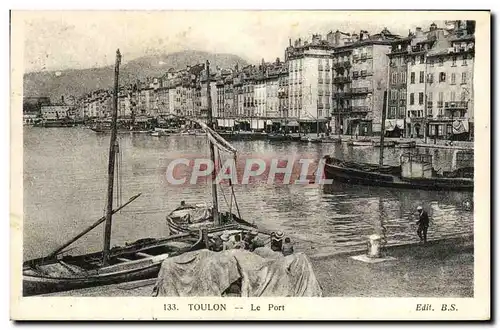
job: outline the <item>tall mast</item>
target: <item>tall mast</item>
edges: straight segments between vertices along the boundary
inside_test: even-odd
[[[213,143],[209,140],[210,148],[210,158],[213,165],[214,163],[214,168],[212,172],[212,186],[213,208],[213,219],[215,225],[220,225],[218,207],[217,187],[216,182],[216,175],[215,166],[216,162],[215,157],[215,149]],[[212,114],[212,105],[211,92],[210,65],[208,59],[206,62],[207,84],[207,126],[212,129],[214,128]]]
[[[384,154],[383,156],[384,150],[384,144],[385,126],[385,122],[387,109],[387,91],[384,91],[383,101],[382,114],[381,130],[380,137],[380,154],[379,165],[383,167],[383,163]]]
[[[108,167],[108,182],[107,205],[105,226],[103,254],[103,266],[106,266],[108,263],[110,247],[111,233],[112,224],[113,204],[114,171],[115,163],[117,128],[118,97],[118,94],[119,67],[121,62],[121,56],[119,48],[116,53],[115,71],[114,82],[113,105],[112,121]]]

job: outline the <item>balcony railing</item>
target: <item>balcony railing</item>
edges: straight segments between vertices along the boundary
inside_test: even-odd
[[[353,106],[352,108],[352,112],[367,112],[369,111],[369,107],[367,106]]]
[[[339,76],[341,77],[337,77],[333,78],[333,82],[336,84],[342,83],[346,83],[351,81],[351,78],[346,76]]]
[[[359,88],[351,88],[351,91],[349,91],[353,94],[363,94],[370,93],[372,91],[371,88],[363,87]]]
[[[445,102],[445,106],[443,106],[447,109],[462,109],[467,108],[467,102],[463,101],[457,101],[455,102]]]
[[[433,106],[433,101],[427,101],[427,108],[432,108]]]
[[[443,107],[443,103],[445,102],[441,101],[437,101],[437,106],[438,108],[442,108]]]
[[[343,68],[346,69],[351,67],[351,63],[349,61],[346,61],[342,62],[338,62],[333,65],[334,68],[337,69]]]

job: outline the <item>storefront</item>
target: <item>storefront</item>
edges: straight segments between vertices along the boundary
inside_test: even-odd
[[[385,136],[390,137],[400,137],[404,136],[405,126],[405,124],[404,119],[387,119],[385,123]]]
[[[346,132],[348,135],[357,136],[370,136],[374,133],[373,132],[372,120],[360,119],[349,119],[345,122],[347,122],[347,128]]]
[[[464,141],[471,140],[473,136],[471,133],[471,124],[468,119],[458,120],[446,119],[448,120],[433,120],[429,122],[429,137],[436,139],[443,139],[455,141]]]

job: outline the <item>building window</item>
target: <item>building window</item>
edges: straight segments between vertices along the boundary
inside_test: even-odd
[[[410,93],[410,103],[408,104],[413,105],[414,105],[414,93]]]
[[[453,73],[451,75],[451,84],[455,84],[456,82],[456,75],[457,74]]]
[[[424,83],[424,78],[425,80],[424,75],[424,71],[420,71],[419,76],[419,83]]]
[[[452,66],[456,66],[456,61],[457,57],[456,56],[452,56]]]
[[[424,99],[424,94],[425,93],[421,92],[419,94],[419,105],[423,105]]]
[[[399,93],[400,99],[405,100],[406,100],[406,91],[405,89],[401,89]]]
[[[397,100],[397,91],[395,90],[391,90],[390,93],[390,99],[393,100]]]
[[[431,83],[429,84],[433,83],[434,74],[433,73],[429,73],[427,79],[428,83]]]
[[[439,66],[443,66],[444,61],[442,57],[438,59],[439,62]]]
[[[439,82],[445,82],[446,80],[446,73],[444,72],[440,72],[439,75]]]
[[[419,63],[422,64],[426,63],[425,62],[425,56],[424,55],[420,55],[419,59]]]
[[[415,65],[416,58],[417,57],[413,56],[411,58],[411,65]]]
[[[463,72],[462,75],[461,84],[467,84],[467,72]]]
[[[432,58],[430,59],[429,60],[429,64],[432,68],[434,65],[434,59]]]
[[[406,84],[406,72],[401,72],[401,83]]]
[[[411,84],[414,84],[415,82],[415,72],[411,72],[410,81]]]
[[[466,101],[466,93],[467,92],[463,91],[461,93],[461,100],[462,102]]]
[[[465,66],[467,65],[467,56],[465,53],[463,56],[463,61],[462,65]]]
[[[450,101],[454,102],[456,97],[456,93],[453,91],[451,91],[450,94]]]
[[[397,82],[397,73],[392,73],[391,82],[392,84],[396,84]]]

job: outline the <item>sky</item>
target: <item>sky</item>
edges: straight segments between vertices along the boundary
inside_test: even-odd
[[[391,32],[407,36],[409,28],[413,31],[417,25],[426,30],[432,22],[444,26],[441,20],[420,20],[424,15],[412,15],[395,12],[386,12],[376,17],[371,12],[299,11],[160,11],[153,12],[127,11],[68,11],[42,12],[22,12],[24,44],[24,72],[51,71],[67,69],[80,69],[113,65],[116,48],[120,48],[124,62],[146,55],[163,54],[184,50],[197,50],[238,55],[251,63],[257,63],[263,58],[268,62],[278,57],[283,58],[289,38],[310,39],[313,33],[320,33],[325,36],[329,31],[358,32],[362,29],[376,34],[386,26]]]

